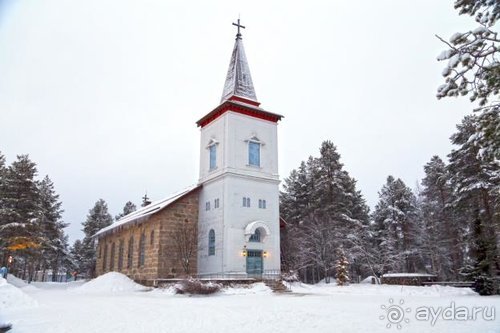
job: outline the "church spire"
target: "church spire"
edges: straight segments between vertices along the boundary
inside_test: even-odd
[[[221,100],[221,103],[227,100],[233,96],[237,96],[257,102],[257,99],[245,53],[240,31],[240,28],[245,28],[245,26],[240,25],[240,19],[238,19],[238,23],[233,23],[238,29],[235,42],[227,75]]]

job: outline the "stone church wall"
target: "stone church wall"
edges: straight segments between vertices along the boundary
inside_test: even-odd
[[[112,233],[99,238],[97,251],[96,272],[98,276],[111,271],[119,272],[138,282],[151,285],[154,279],[169,278],[180,278],[186,275],[180,260],[173,236],[179,232],[182,223],[192,223],[196,233],[198,220],[198,202],[199,190],[195,190],[175,202],[154,215],[150,216],[148,220],[132,222],[121,230],[117,230]],[[197,261],[196,250],[197,246],[195,243],[195,250],[190,260],[189,276],[197,273]],[[141,235],[144,235],[145,247],[144,265],[140,265],[140,243]],[[122,268],[119,270],[119,253],[120,241],[123,242],[123,255]],[[129,242],[133,237],[133,248],[130,267],[128,258],[129,252]],[[112,254],[114,243],[114,257]]]

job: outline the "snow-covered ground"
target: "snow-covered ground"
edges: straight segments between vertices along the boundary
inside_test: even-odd
[[[38,283],[27,286],[17,279],[11,279],[18,287],[0,280],[0,320],[13,323],[12,333],[37,332],[43,333],[96,332],[258,332],[472,332],[500,332],[500,296],[480,297],[469,289],[436,286],[424,287],[409,287],[362,284],[339,287],[331,284],[307,285],[297,283],[292,286],[293,293],[283,294],[273,294],[262,282],[249,287],[228,288],[213,296],[198,296],[174,295],[172,288],[151,290],[137,285],[120,274],[112,273],[85,284],[81,282],[67,283]],[[475,320],[444,320],[441,311],[434,324],[422,317],[418,320],[415,316],[417,311],[431,309],[435,313],[448,308],[447,313],[462,319],[457,313],[458,309],[472,311],[473,307],[482,311],[486,308],[486,320],[479,311]],[[491,311],[495,312],[495,319],[491,319]]]

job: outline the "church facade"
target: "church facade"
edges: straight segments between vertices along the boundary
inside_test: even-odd
[[[96,271],[98,275],[112,270],[122,272],[135,280],[145,282],[157,279],[181,277],[185,275],[195,275],[201,277],[258,277],[265,273],[280,274],[280,235],[277,124],[283,116],[262,109],[257,99],[243,45],[238,20],[238,29],[220,104],[196,122],[200,132],[200,171],[198,184],[173,196],[150,204],[124,217],[96,234],[98,242]],[[195,244],[191,247],[181,248],[178,235]]]

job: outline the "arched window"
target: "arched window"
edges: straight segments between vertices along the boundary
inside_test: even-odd
[[[106,270],[107,253],[108,249],[108,245],[106,244],[105,243],[104,250],[102,266],[103,272],[107,271]]]
[[[213,170],[217,168],[217,147],[218,143],[215,139],[211,139],[209,142],[207,147],[206,147],[209,151],[209,169],[210,171]]]
[[[215,232],[212,228],[209,232],[209,239],[208,243],[209,243],[208,255],[215,255]]]
[[[250,237],[249,241],[252,242],[260,242],[261,240],[261,233],[260,229],[256,229],[255,231]]]
[[[132,268],[133,258],[133,245],[134,241],[133,237],[130,237],[128,245],[127,262],[127,268]]]
[[[210,156],[209,161],[209,169],[212,170],[216,168],[216,145],[211,145],[209,149]]]
[[[110,271],[112,271],[114,270],[115,254],[115,243],[113,242],[111,246],[110,263]]]
[[[249,159],[249,165],[254,166],[260,166],[260,143],[251,141],[248,143]]]
[[[138,267],[140,267],[144,266],[145,260],[145,235],[143,232],[140,237],[139,248],[139,254],[138,263]]]
[[[118,255],[118,271],[121,271],[123,267],[123,263],[124,245],[124,241],[122,238],[119,242]]]

